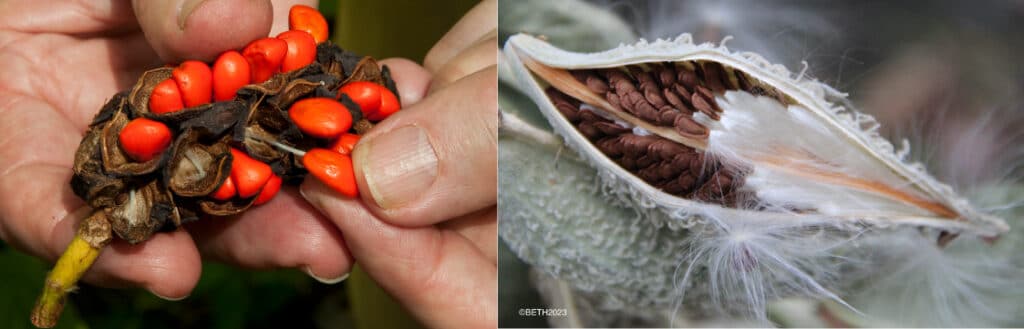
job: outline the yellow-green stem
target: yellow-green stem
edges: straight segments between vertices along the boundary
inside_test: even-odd
[[[31,320],[34,325],[41,328],[50,328],[56,325],[62,311],[68,293],[74,289],[76,283],[97,258],[103,246],[94,246],[87,242],[79,231],[58,260],[53,270],[47,275],[42,292],[32,312]]]

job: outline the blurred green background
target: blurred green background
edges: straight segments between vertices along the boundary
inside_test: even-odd
[[[322,284],[295,270],[252,271],[205,261],[201,280],[189,298],[175,302],[162,300],[141,289],[103,289],[80,283],[78,293],[73,293],[57,328],[219,328],[415,328],[420,327],[413,319],[357,267],[346,281],[333,285]],[[330,0],[320,2],[319,8],[331,26],[333,41],[348,50],[378,58],[404,57],[420,63],[432,45],[467,11],[476,4],[476,0],[418,1],[409,0],[387,1]],[[29,315],[47,271],[53,265],[22,253],[0,241],[0,329],[30,328]]]

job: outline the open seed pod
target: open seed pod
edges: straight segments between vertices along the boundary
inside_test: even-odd
[[[101,132],[100,141],[104,170],[111,175],[120,176],[136,176],[151,173],[159,168],[164,158],[163,156],[158,156],[144,162],[135,162],[129,158],[120,145],[119,138],[122,129],[128,124],[130,120],[126,111],[122,110],[116,112],[110,120],[106,122]]]
[[[103,174],[102,153],[101,147],[102,129],[93,126],[86,134],[76,151],[71,186],[76,195],[85,200],[92,208],[100,208],[114,206],[114,198],[126,188],[124,182],[120,179]]]
[[[683,310],[690,315],[743,314],[767,322],[767,304],[788,296],[832,301],[845,308],[850,287],[877,273],[878,251],[859,243],[867,238],[912,240],[906,252],[945,247],[955,237],[981,244],[1008,231],[1005,221],[981,212],[946,185],[931,177],[920,164],[906,162],[907,149],[898,150],[877,134],[878,125],[872,117],[857,112],[840,92],[749,53],[735,53],[720,45],[696,44],[685,34],[673,40],[644,41],[597,53],[575,53],[559,49],[530,35],[515,35],[504,46],[504,58],[520,90],[529,96],[553,130],[553,135],[513,113],[502,118],[500,157],[500,234],[519,258],[587,293],[599,294],[608,310],[620,310],[626,305],[662,312]]]
[[[829,221],[883,226],[906,225],[936,228],[951,233],[965,233],[993,237],[1009,229],[1002,220],[979,212],[947,186],[932,178],[920,165],[903,161],[906,150],[898,151],[877,133],[874,119],[851,108],[842,94],[823,84],[791,75],[785,68],[769,64],[754,53],[733,53],[710,44],[694,45],[686,34],[673,41],[644,42],[599,53],[585,54],[563,51],[529,35],[512,36],[504,49],[521,82],[559,135],[572,147],[630,196],[685,221],[704,221],[706,209],[715,208],[730,217],[766,220],[806,221],[810,224]]]
[[[173,125],[197,116],[202,114],[214,104],[209,104],[187,108],[177,111],[169,113],[157,114],[149,110],[149,102],[152,92],[156,85],[172,77],[173,68],[169,67],[162,67],[144,72],[130,92],[128,98],[129,103],[134,117],[143,117],[154,120],[163,122],[169,125]]]
[[[159,180],[154,180],[141,187],[131,189],[119,195],[115,206],[105,209],[113,230],[120,237],[130,243],[137,243],[147,240],[151,235],[159,230],[167,223],[179,225],[181,221],[171,194]]]
[[[178,196],[189,197],[202,197],[211,194],[229,177],[231,168],[232,158],[229,147],[224,139],[211,144],[203,144],[200,140],[201,134],[196,130],[187,130],[175,140],[172,148],[173,152],[164,168],[163,176],[165,185]]]

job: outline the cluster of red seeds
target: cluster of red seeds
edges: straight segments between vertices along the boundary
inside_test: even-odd
[[[151,94],[148,106],[152,113],[165,114],[214,102],[234,99],[239,89],[246,85],[262,83],[278,73],[285,73],[303,68],[316,60],[317,44],[327,40],[327,22],[316,9],[302,5],[292,7],[289,14],[289,30],[273,38],[265,38],[253,41],[240,51],[230,50],[222,53],[211,66],[196,60],[185,61],[172,70],[172,76],[156,85]],[[369,81],[355,81],[342,86],[335,98],[321,97],[304,99],[294,103],[288,110],[290,118],[303,134],[312,137],[333,141],[328,149],[313,148],[302,157],[302,163],[312,175],[343,195],[354,197],[358,195],[350,153],[360,136],[348,133],[354,121],[347,107],[337,100],[345,95],[357,104],[366,120],[375,121],[383,120],[400,109],[399,100],[393,92],[384,86]],[[241,150],[231,148],[233,161],[230,174],[209,197],[222,201],[256,196],[255,205],[266,203],[276,195],[282,183],[282,178],[274,174],[270,166],[251,157]],[[173,138],[171,130],[161,122],[144,118],[136,118],[128,123],[119,134],[119,143],[124,152],[134,161],[145,162],[161,155],[169,146]]]

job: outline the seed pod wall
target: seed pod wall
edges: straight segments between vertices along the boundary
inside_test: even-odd
[[[144,73],[132,89],[114,95],[94,118],[76,152],[71,187],[95,211],[80,224],[75,237],[50,274],[31,317],[34,324],[43,328],[55,325],[68,292],[112,239],[122,239],[132,244],[143,243],[153,235],[205,217],[233,215],[270,201],[284,184],[296,185],[309,173],[348,198],[358,196],[350,155],[359,135],[400,109],[400,101],[388,68],[379,66],[375,59],[354,54],[326,40],[327,24],[314,8],[298,6],[291,9],[290,30],[275,37],[256,40],[240,51],[226,50],[211,66],[200,61],[186,61],[174,67],[157,68]]]

